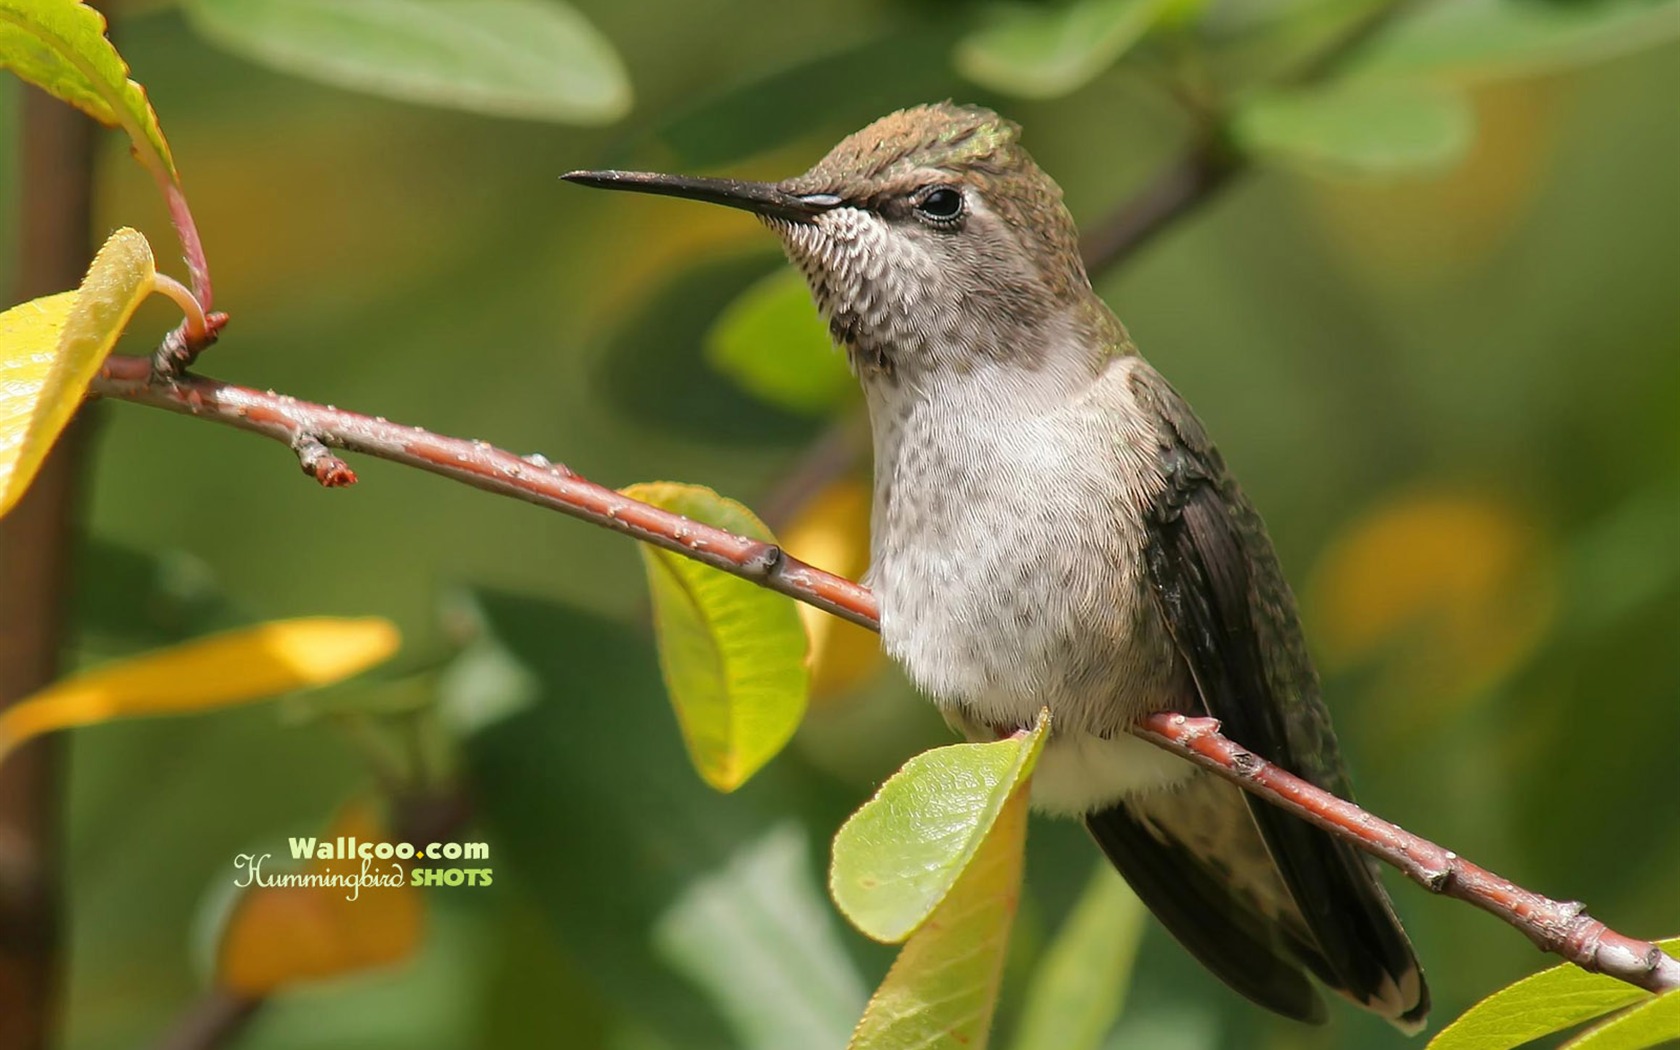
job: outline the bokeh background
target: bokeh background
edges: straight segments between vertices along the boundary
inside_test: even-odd
[[[100,406],[77,594],[78,658],[89,662],[251,619],[310,614],[384,614],[405,629],[405,656],[376,681],[221,714],[97,727],[73,735],[67,816],[70,979],[65,1047],[143,1046],[204,995],[238,852],[275,851],[400,783],[471,803],[450,837],[491,843],[493,888],[424,891],[417,915],[359,914],[356,938],[415,945],[395,964],[283,988],[242,1031],[238,1047],[765,1047],[838,1045],[892,956],[848,929],[825,900],[827,842],[837,826],[904,758],[950,737],[864,637],[822,630],[812,711],[791,748],[736,795],[713,795],[688,766],[657,675],[638,554],[623,538],[414,471],[358,459],[356,488],[319,490],[274,443],[129,405]],[[1506,0],[1547,17],[1625,17],[1620,36],[1511,63],[1469,53],[1426,73],[1469,103],[1468,145],[1413,164],[1289,148],[1289,127],[1225,193],[1095,280],[1153,361],[1197,407],[1266,519],[1299,595],[1363,803],[1390,819],[1641,936],[1680,933],[1680,795],[1672,791],[1680,720],[1680,57],[1673,4]],[[853,453],[857,404],[818,354],[777,380],[742,342],[809,347],[816,322],[785,304],[774,240],[743,214],[563,186],[555,176],[578,166],[637,166],[776,177],[802,171],[842,135],[897,106],[949,97],[990,104],[1014,118],[1082,224],[1098,225],[1180,151],[1193,132],[1183,101],[1229,103],[1302,58],[1360,9],[1341,0],[1177,4],[1171,24],[1068,87],[1021,86],[952,60],[989,11],[953,1],[577,0],[626,69],[635,104],[620,118],[583,126],[418,106],[294,78],[212,47],[173,4],[136,5],[115,34],[170,134],[232,324],[201,365],[208,374],[546,455],[611,486],[661,478],[702,483],[763,510],[795,551],[848,574],[861,571],[868,455]],[[1313,1031],[1251,1009],[1149,928],[1110,1048],[1416,1046],[1347,1008]],[[1394,893],[1436,989],[1436,1025],[1546,960],[1498,921],[1393,880]],[[1006,1046],[1022,986],[1097,861],[1077,826],[1036,820],[995,1045]],[[102,140],[98,229],[137,224],[168,259],[171,235],[152,188],[115,134]],[[0,126],[10,172],[20,86],[0,81]],[[1407,136],[1405,107],[1355,123],[1363,134]],[[147,306],[131,350],[173,323],[164,306]],[[2,234],[15,243],[17,196],[9,190]]]

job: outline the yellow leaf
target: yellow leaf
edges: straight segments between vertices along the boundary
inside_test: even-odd
[[[868,568],[871,494],[867,485],[855,479],[842,479],[815,495],[781,533],[782,547],[793,556],[825,570],[850,579],[856,579]],[[878,634],[800,602],[798,610],[809,638],[813,702],[845,691],[872,679],[885,665]]]
[[[153,290],[155,274],[151,249],[142,234],[127,228],[116,231],[98,252],[80,289],[31,301],[0,314],[0,516],[11,510],[30,484],[52,446],[80,404],[86,389],[142,299]]]
[[[162,649],[74,675],[0,712],[0,763],[20,744],[42,733],[120,718],[183,713],[254,701],[301,688],[323,686],[351,676],[386,660],[397,650],[401,638],[392,623],[378,618],[350,619],[316,618],[270,622]]]
[[[644,544],[642,550],[653,601],[660,665],[691,759],[700,775],[716,790],[733,791],[780,751],[794,733],[804,713],[809,689],[805,664],[807,643],[792,600],[687,558]],[[654,481],[625,488],[624,494],[699,521],[771,543],[775,537],[743,506],[701,486]]]
[[[247,996],[265,996],[294,983],[399,962],[412,954],[420,941],[423,913],[421,894],[404,877],[400,885],[356,887],[354,891],[335,885],[251,886],[230,913],[217,954],[217,982],[228,989]],[[355,803],[343,809],[325,835],[327,842],[342,836],[375,843],[392,839],[369,805]],[[310,860],[299,875],[358,875],[361,871],[361,861]],[[370,861],[368,871],[375,876],[406,870],[396,861]],[[289,874],[265,861],[261,870],[264,878]]]
[[[1484,494],[1426,491],[1387,500],[1350,525],[1325,553],[1313,575],[1308,602],[1327,667],[1346,666],[1389,655],[1394,687],[1410,698],[1402,708],[1410,721],[1422,714],[1413,701],[1431,697],[1443,705],[1477,692],[1509,672],[1533,651],[1556,613],[1556,561],[1542,534],[1516,508]]]
[[[1011,793],[965,870],[929,917],[906,942],[884,980],[871,999],[848,1047],[852,1050],[986,1050],[1008,942],[1020,895],[1030,780],[1022,780]]]

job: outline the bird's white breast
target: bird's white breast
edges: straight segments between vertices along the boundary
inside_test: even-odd
[[[990,376],[980,371],[929,390],[876,388],[869,391],[877,454],[871,581],[881,599],[883,644],[916,684],[972,736],[1030,724],[1043,705],[1051,708],[1055,734],[1040,766],[1034,798],[1044,808],[1075,811],[1178,778],[1189,767],[1126,735],[1125,727],[1139,712],[1168,706],[1182,676],[1143,577],[1141,516],[1147,473],[1141,459],[1151,439],[1102,384],[1076,397],[1052,396],[1022,387],[1019,376]]]

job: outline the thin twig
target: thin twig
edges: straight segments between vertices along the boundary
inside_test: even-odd
[[[1211,131],[1158,173],[1143,190],[1106,219],[1091,227],[1081,240],[1081,252],[1089,272],[1094,276],[1125,261],[1171,224],[1211,201],[1248,164],[1242,154],[1229,148],[1220,136]]]
[[[93,393],[210,419],[276,439],[305,455],[305,470],[321,481],[322,454],[328,448],[358,452],[411,466],[584,519],[744,577],[867,627],[875,623],[875,599],[866,587],[823,572],[784,554],[775,546],[698,523],[585,480],[564,467],[497,449],[483,442],[441,436],[422,429],[194,375],[153,381],[150,362],[138,357],[118,356],[108,359],[91,389]],[[328,471],[341,483],[349,483],[335,470]]]
[[[110,358],[93,388],[97,394],[159,407],[265,435],[295,448],[313,442],[414,466],[490,491],[544,506],[679,553],[878,631],[878,605],[868,588],[787,557],[776,547],[689,520],[595,484],[562,467],[539,463],[479,442],[436,435],[422,429],[195,376],[152,384],[148,363],[139,358]],[[1141,722],[1134,732],[1352,843],[1434,891],[1459,898],[1500,917],[1543,948],[1579,966],[1652,991],[1680,987],[1680,965],[1648,943],[1620,935],[1584,914],[1580,905],[1554,901],[1513,884],[1265,762],[1218,734],[1215,721],[1160,713]]]
[[[1680,989],[1680,963],[1649,942],[1623,936],[1587,914],[1580,902],[1555,900],[1524,888],[1321,789],[1268,762],[1220,734],[1218,720],[1162,712],[1142,719],[1132,733],[1191,761],[1348,842],[1393,867],[1429,891],[1462,900],[1492,914],[1526,934],[1541,950],[1557,955],[1588,972],[1600,973],[1653,992]]]

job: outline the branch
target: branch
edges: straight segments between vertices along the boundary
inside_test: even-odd
[[[276,439],[299,451],[310,474],[323,482],[350,468],[326,449],[345,449],[416,467],[489,491],[543,506],[683,555],[878,631],[878,605],[868,588],[786,556],[775,546],[708,526],[626,497],[538,457],[521,457],[480,442],[436,435],[422,429],[196,376],[150,382],[150,364],[136,357],[112,357],[93,386],[94,393],[200,417]],[[1197,764],[1392,865],[1429,890],[1470,902],[1522,931],[1539,947],[1591,972],[1599,972],[1651,991],[1680,988],[1680,964],[1647,942],[1627,938],[1586,915],[1580,904],[1559,902],[1525,890],[1260,759],[1219,734],[1216,721],[1165,713],[1149,716],[1132,729],[1138,736]]]
[[[329,449],[349,450],[414,467],[589,521],[742,577],[866,627],[875,626],[876,602],[868,588],[818,570],[783,553],[778,547],[711,527],[621,495],[537,456],[522,457],[478,441],[441,436],[422,429],[194,375],[153,381],[150,362],[135,356],[109,357],[92,386],[92,393],[209,419],[281,441],[296,451],[307,474],[330,486],[353,483],[354,472]]]
[[[1131,730],[1134,734],[1180,756],[1328,832],[1388,864],[1428,891],[1462,900],[1492,914],[1526,934],[1543,951],[1555,954],[1588,972],[1600,973],[1653,992],[1680,989],[1680,963],[1651,943],[1626,937],[1587,915],[1581,902],[1555,900],[1521,887],[1308,782],[1263,759],[1220,734],[1218,720],[1165,712],[1146,716]]]
[[[1225,145],[1221,135],[1210,133],[1200,137],[1193,146],[1159,172],[1144,190],[1086,233],[1081,240],[1081,252],[1089,272],[1093,275],[1122,263],[1170,225],[1209,202],[1248,166],[1244,156]]]

